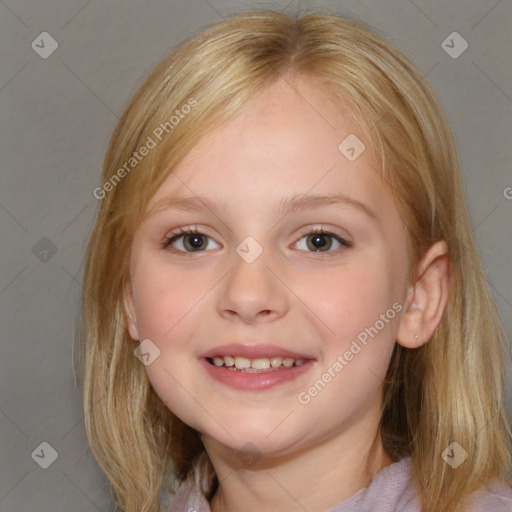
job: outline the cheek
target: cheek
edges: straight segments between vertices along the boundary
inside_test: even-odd
[[[397,315],[393,307],[397,297],[390,269],[376,259],[364,259],[354,264],[324,273],[321,279],[316,286],[312,286],[310,281],[303,283],[304,295],[308,300],[312,310],[318,318],[316,322],[321,327],[330,352],[334,350],[342,350],[357,336],[376,325],[380,338],[391,336],[397,322]],[[360,338],[365,338],[363,333]]]
[[[195,361],[195,354],[188,350],[188,345],[193,336],[198,323],[196,307],[204,296],[208,288],[198,272],[193,275],[171,266],[155,257],[138,257],[137,265],[132,268],[132,286],[140,340],[149,339],[159,348],[159,355],[145,369],[154,390],[171,411],[193,428],[200,428],[198,420],[204,412],[196,402],[190,400],[190,396],[201,396],[192,378]]]
[[[132,283],[139,335],[148,338],[162,339],[171,333],[175,328],[194,308],[202,299],[207,289],[204,279],[172,267],[154,259],[150,261],[141,261],[132,274]]]
[[[340,423],[378,409],[381,398],[382,383],[386,373],[394,346],[399,315],[400,304],[396,302],[394,289],[388,272],[381,265],[362,263],[325,275],[325,289],[316,288],[313,294],[309,294],[308,302],[318,317],[316,324],[323,333],[324,352],[318,370],[298,399],[300,406],[310,419],[321,417],[327,434],[337,429]]]

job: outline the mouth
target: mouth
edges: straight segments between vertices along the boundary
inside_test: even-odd
[[[256,358],[252,359],[241,356],[219,356],[207,357],[206,361],[211,365],[218,368],[225,368],[231,371],[237,372],[254,373],[267,373],[295,367],[299,367],[306,363],[309,359],[303,358],[296,358],[277,356]]]
[[[306,354],[296,352],[275,345],[263,344],[232,343],[225,345],[219,346],[201,354],[198,359],[208,375],[215,381],[223,385],[234,389],[248,391],[264,391],[278,386],[282,386],[293,381],[314,368],[317,360]]]

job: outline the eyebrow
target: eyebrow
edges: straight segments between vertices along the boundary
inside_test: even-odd
[[[369,206],[342,193],[337,194],[317,195],[296,194],[287,198],[282,198],[278,206],[276,213],[280,214],[297,213],[305,210],[330,206],[349,206],[358,210],[374,220],[378,220],[376,213]],[[226,214],[229,212],[229,206],[226,199],[196,195],[197,196],[179,197],[167,197],[158,201],[143,217],[150,217],[162,211],[170,209],[189,212],[197,212],[206,209],[213,211],[219,211]]]

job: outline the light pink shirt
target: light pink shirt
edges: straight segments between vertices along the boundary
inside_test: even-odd
[[[362,488],[349,498],[332,508],[329,512],[420,512],[419,505],[413,494],[413,490],[411,486],[411,462],[409,456],[382,469],[375,477],[368,487]],[[503,482],[496,480],[476,493],[474,505],[467,512],[512,512],[512,488]],[[208,502],[200,492],[186,484],[182,484],[178,489],[174,499],[168,508],[168,512],[211,512]]]

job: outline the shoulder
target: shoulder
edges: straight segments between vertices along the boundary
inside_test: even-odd
[[[512,512],[512,489],[506,482],[495,479],[474,494],[473,501],[467,512]]]
[[[191,481],[187,480],[180,484],[166,512],[186,512],[190,511],[199,512],[210,512],[210,508],[208,502],[205,497],[197,487]]]

